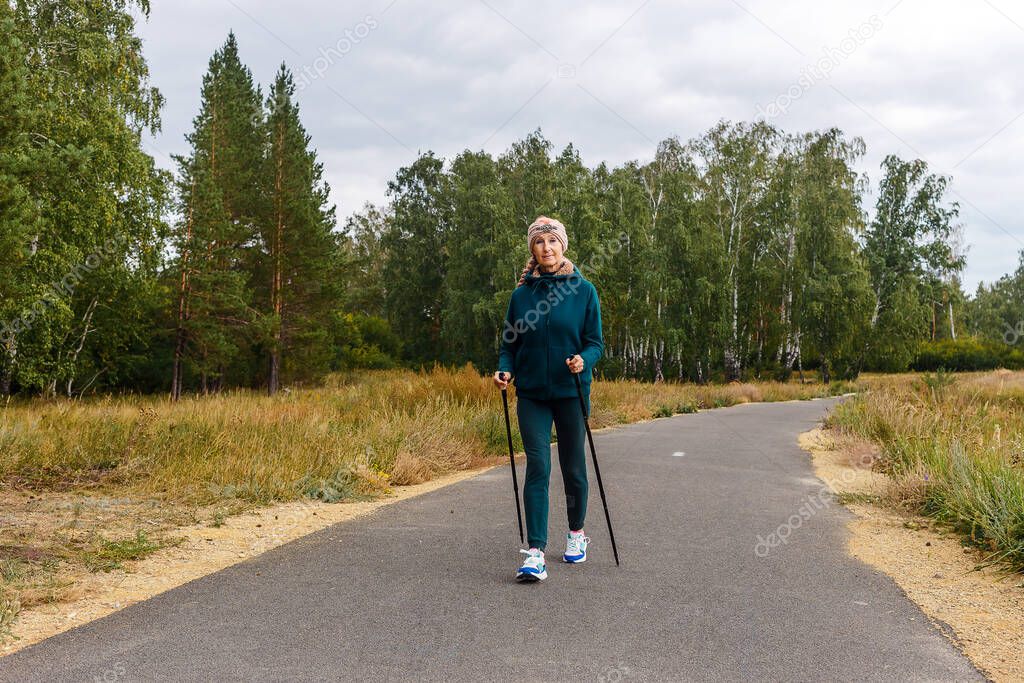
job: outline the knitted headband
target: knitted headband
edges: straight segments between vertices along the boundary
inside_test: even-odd
[[[528,245],[528,249],[532,252],[532,246],[535,238],[541,234],[550,232],[554,234],[561,244],[563,251],[567,250],[568,244],[568,239],[565,227],[560,221],[541,215],[529,226],[527,239]]]

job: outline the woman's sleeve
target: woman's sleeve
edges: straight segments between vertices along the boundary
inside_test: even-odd
[[[582,336],[583,348],[580,352],[580,356],[584,359],[585,367],[592,369],[603,355],[603,340],[600,304],[596,288],[591,285],[591,295],[587,304],[584,321],[584,327]]]
[[[500,340],[498,370],[502,372],[514,373],[514,362],[515,352],[520,342],[519,335],[513,323],[513,303],[511,297],[510,298],[504,322],[500,331]]]

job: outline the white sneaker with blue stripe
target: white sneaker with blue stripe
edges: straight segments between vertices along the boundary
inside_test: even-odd
[[[520,549],[520,552],[528,555],[521,567],[517,570],[516,579],[525,582],[533,582],[546,579],[547,575],[545,560],[543,551],[535,549]]]
[[[568,563],[581,563],[586,561],[586,551],[590,538],[585,536],[581,530],[579,533],[570,531],[567,535],[566,540],[566,550],[563,556],[563,560]]]

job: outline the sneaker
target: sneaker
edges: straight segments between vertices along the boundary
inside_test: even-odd
[[[545,560],[543,551],[520,549],[520,552],[526,554],[527,556],[522,565],[517,571],[516,576],[517,580],[528,582],[533,582],[546,579],[547,575]]]
[[[582,532],[577,533],[569,532],[566,538],[566,550],[563,556],[563,560],[568,563],[581,563],[586,561],[586,551],[590,538],[585,536]]]

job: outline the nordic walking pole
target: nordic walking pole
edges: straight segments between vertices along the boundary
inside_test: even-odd
[[[524,543],[523,523],[518,490],[516,467],[514,457],[513,443],[511,433],[507,395],[507,389],[502,387],[501,391],[503,400],[506,426],[514,491],[516,503],[517,513],[521,543]],[[507,373],[501,372],[500,377],[504,381]]]
[[[598,483],[603,506],[616,565],[619,566],[619,559],[607,505],[606,499],[597,459],[596,452],[589,424],[589,420],[582,392],[581,384],[578,373],[571,373],[575,381],[589,443],[596,476]],[[572,355],[566,358],[571,359]]]

